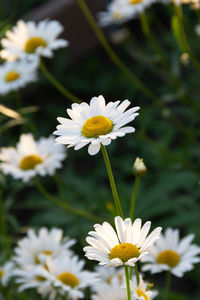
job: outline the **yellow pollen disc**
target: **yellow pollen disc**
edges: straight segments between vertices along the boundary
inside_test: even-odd
[[[130,2],[129,3],[133,5],[136,4],[141,3],[143,1],[141,0],[130,0]]]
[[[113,16],[115,20],[120,20],[122,16],[119,12],[114,12]]]
[[[57,280],[58,279],[63,283],[67,285],[72,287],[73,288],[79,284],[79,280],[74,274],[67,272],[65,272],[60,274],[57,276]]]
[[[27,170],[34,169],[36,165],[37,165],[43,162],[43,161],[40,156],[36,155],[30,155],[25,157],[21,160],[20,164],[20,168],[23,170]]]
[[[24,47],[25,52],[30,53],[34,53],[38,47],[43,46],[41,47],[46,47],[47,45],[46,41],[43,38],[35,36],[36,37],[33,37],[28,40],[27,41]]]
[[[109,258],[111,259],[118,258],[124,263],[128,261],[129,259],[137,257],[140,255],[140,251],[135,245],[128,243],[123,243],[116,246],[111,250]]]
[[[35,276],[35,279],[41,282],[45,281],[46,279],[44,277],[40,276]]]
[[[3,277],[4,273],[3,269],[0,269],[0,278]]]
[[[21,75],[17,72],[13,70],[9,72],[5,75],[5,78],[4,76],[5,81],[9,82],[17,80],[20,76]]]
[[[102,116],[96,116],[89,118],[84,124],[82,128],[82,135],[88,138],[97,138],[101,135],[105,135],[112,131],[113,125],[111,121],[106,117]]]
[[[144,300],[150,300],[150,298],[145,295],[145,294],[141,289],[137,289],[136,291],[139,297],[142,297],[140,296],[144,297]]]
[[[167,250],[160,252],[158,256],[157,257],[157,262],[161,264],[166,264],[171,267],[175,267],[179,262],[180,261],[180,257],[178,253],[173,250]]]

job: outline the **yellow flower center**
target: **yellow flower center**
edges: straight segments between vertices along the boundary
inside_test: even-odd
[[[3,269],[0,269],[0,278],[3,277],[4,273]]]
[[[43,38],[35,36],[36,37],[33,37],[28,40],[27,41],[24,47],[25,52],[30,53],[35,53],[36,49],[41,46],[44,47],[48,46],[47,45],[46,41]]]
[[[20,168],[23,170],[27,170],[34,169],[36,165],[37,165],[43,162],[43,161],[40,156],[36,155],[30,155],[25,157],[21,160],[20,164]]]
[[[140,255],[140,251],[135,245],[128,243],[123,243],[118,245],[113,248],[112,249],[109,256],[110,259],[119,258],[124,263],[128,261],[129,259],[137,257]]]
[[[142,297],[140,296],[144,297],[144,300],[150,300],[150,298],[145,295],[145,294],[141,289],[137,289],[136,291],[139,297]]]
[[[157,262],[161,264],[166,264],[171,267],[175,267],[179,262],[180,261],[180,257],[178,253],[173,250],[167,250],[160,252],[158,256],[157,257]]]
[[[13,70],[12,70],[6,74],[4,78],[5,80],[5,81],[9,82],[17,80],[20,76],[21,75],[17,72]]]
[[[122,15],[118,12],[117,11],[113,13],[113,18],[116,20],[120,20],[122,17]]]
[[[45,277],[39,276],[35,276],[35,279],[38,281],[43,282],[47,279]]]
[[[142,0],[130,0],[129,4],[130,3],[132,5],[134,5],[142,2]]]
[[[79,284],[79,280],[74,274],[67,272],[65,272],[60,274],[57,276],[57,280],[58,279],[63,283],[67,285],[72,287],[73,288]]]
[[[36,256],[35,257],[35,262],[36,264],[40,264],[41,263],[38,257],[39,257],[40,254],[51,255],[54,253],[51,251],[44,251],[40,253]],[[47,269],[47,266],[45,265],[42,266]]]
[[[113,125],[111,121],[106,117],[102,116],[96,116],[89,118],[84,124],[82,128],[82,135],[88,138],[97,138],[101,135],[105,135],[112,131]]]

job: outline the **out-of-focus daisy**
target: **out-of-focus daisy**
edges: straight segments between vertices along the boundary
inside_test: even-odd
[[[155,0],[114,0],[108,5],[107,10],[106,12],[101,12],[98,14],[100,26],[106,26],[114,23],[119,24],[129,21],[131,19],[136,17],[148,7],[153,3],[157,1]]]
[[[4,286],[6,286],[10,278],[12,277],[14,268],[15,268],[15,264],[11,261],[9,261],[4,264],[5,265],[0,266],[0,283]]]
[[[111,24],[120,24],[126,22],[132,18],[132,12],[129,7],[130,6],[127,6],[125,2],[121,0],[117,0],[110,3],[107,8],[107,11],[101,12],[98,13],[99,23],[102,26],[107,26]]]
[[[130,104],[128,100],[112,102],[109,102],[106,106],[104,96],[100,96],[91,98],[90,104],[83,102],[80,104],[72,104],[72,108],[66,110],[71,119],[58,117],[58,121],[62,124],[57,126],[57,130],[53,134],[60,136],[55,139],[57,143],[65,144],[69,147],[76,147],[73,149],[78,150],[89,144],[88,151],[90,155],[94,155],[99,152],[101,145],[109,145],[111,141],[128,133],[134,132],[135,128],[128,126],[123,126],[134,120],[138,113],[139,107],[134,107],[124,112]]]
[[[16,179],[21,179],[26,182],[38,174],[42,176],[49,175],[53,175],[55,172],[55,170],[62,167],[62,161],[66,158],[66,153],[65,149],[63,145],[56,145],[52,136],[46,138],[42,137],[36,142],[31,134],[21,134],[19,142],[15,149],[14,147],[2,148],[0,152],[0,160],[2,161],[0,164],[0,168],[4,174],[10,174]]]
[[[49,57],[53,57],[53,51],[59,48],[64,47],[68,45],[67,41],[63,39],[58,39],[58,37],[63,30],[62,25],[57,21],[44,20],[39,22],[37,25],[34,21],[25,22],[21,20],[16,24],[10,32],[10,30],[6,32],[6,38],[3,38],[1,42],[3,49],[1,52],[1,58],[8,60],[14,60],[22,56],[33,55]]]
[[[116,268],[107,268],[99,267],[98,270],[98,275],[100,275],[100,279],[98,283],[94,285],[92,289],[95,293],[96,294],[92,295],[92,300],[105,300],[103,299],[110,300],[115,300],[115,299],[119,300],[123,300],[127,299],[127,293],[125,284],[125,280],[124,271],[123,273],[121,268],[120,271],[121,272],[117,272]],[[112,275],[105,281],[106,277],[106,272],[110,273],[110,275],[112,271]],[[103,268],[105,271],[104,275],[103,273]],[[104,276],[102,278],[101,274],[102,275]]]
[[[109,267],[111,268],[106,268],[103,266],[97,266],[96,268],[95,266],[95,271],[99,279],[99,281],[95,284],[92,286],[92,290],[95,291],[102,290],[102,285],[112,285],[117,282],[118,287],[119,286],[122,285],[125,280],[124,277],[125,279],[124,269],[122,268],[115,268]],[[117,279],[114,279],[115,278]]]
[[[76,299],[83,298],[84,294],[82,290],[94,284],[98,280],[96,274],[91,272],[85,271],[83,270],[84,262],[79,260],[78,260],[77,256],[70,257],[64,253],[54,258],[49,257],[46,261],[45,268],[41,266],[37,268],[32,271],[31,276],[27,277],[25,273],[17,273],[18,277],[16,281],[21,284],[20,289],[21,291],[27,288],[33,287],[37,287],[38,292],[43,296],[48,296],[48,299],[59,299],[59,295],[60,296],[68,295],[69,299]]]
[[[91,246],[84,247],[85,254],[87,258],[91,260],[98,260],[100,265],[111,266],[115,267],[125,265],[132,266],[145,255],[147,254],[149,249],[159,237],[161,229],[161,226],[154,229],[151,234],[147,236],[151,226],[151,222],[146,222],[142,227],[142,223],[141,219],[136,219],[133,224],[130,218],[123,220],[118,215],[115,219],[115,225],[117,233],[109,223],[105,222],[102,225],[98,224],[94,225],[95,231],[91,231],[86,239],[86,240]]]
[[[33,269],[33,267],[40,264],[44,265],[48,257],[54,257],[58,255],[64,251],[68,251],[68,256],[70,256],[70,249],[69,251],[70,246],[74,244],[74,240],[70,240],[64,243],[63,239],[63,233],[61,229],[54,228],[48,231],[46,228],[41,228],[37,235],[34,230],[30,229],[27,233],[27,237],[26,237],[19,241],[17,246],[15,249],[15,255],[13,259],[19,267],[23,269],[28,271]]]
[[[130,281],[130,287],[131,291],[133,294],[133,298],[139,300],[150,300],[157,296],[158,292],[155,290],[150,290],[150,288],[152,285],[153,284],[149,284],[143,281],[142,277],[140,275],[140,280],[138,285],[136,282],[136,278]]]
[[[0,95],[4,95],[10,92],[10,91],[17,90],[25,86],[30,82],[34,82],[37,78],[36,73],[36,69],[38,65],[38,63],[34,60],[27,59],[23,59],[13,62],[7,62],[1,65],[0,66]]]
[[[173,274],[178,277],[182,277],[185,272],[193,269],[193,264],[200,262],[200,257],[196,257],[200,252],[200,247],[197,246],[191,243],[194,238],[193,233],[180,240],[179,235],[179,230],[175,230],[168,228],[164,234],[162,234],[159,240],[150,250],[149,248],[149,254],[143,258],[143,262],[148,263],[143,266],[143,271],[148,271],[148,270],[152,273],[158,273],[163,271],[168,270]]]

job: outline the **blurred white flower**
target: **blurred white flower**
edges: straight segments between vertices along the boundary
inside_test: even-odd
[[[2,161],[0,164],[0,168],[4,174],[10,174],[16,179],[22,179],[25,183],[33,177],[37,175],[45,176],[46,175],[53,175],[55,172],[55,170],[62,167],[62,162],[66,156],[66,151],[63,145],[56,145],[52,136],[46,138],[42,137],[36,142],[31,134],[23,134],[20,136],[20,140],[15,149],[14,147],[2,148],[0,151],[0,160]]]
[[[54,257],[60,254],[64,251],[70,256],[72,252],[68,249],[76,242],[73,240],[71,240],[64,242],[63,237],[63,230],[56,228],[52,228],[50,231],[46,228],[41,228],[37,234],[33,229],[28,230],[27,236],[20,240],[17,246],[14,250],[16,255],[12,259],[17,263],[18,267],[26,271],[29,271],[40,264],[43,265],[45,264],[48,257]]]
[[[54,258],[48,257],[46,261],[45,266],[39,266],[33,269],[28,275],[24,272],[16,272],[17,277],[16,282],[21,284],[19,290],[22,291],[28,288],[37,288],[37,290],[43,297],[47,297],[47,295],[49,300],[60,299],[60,296],[67,296],[68,294],[69,299],[78,299],[84,297],[83,289],[87,287],[92,286],[98,280],[96,274],[91,272],[85,271],[83,270],[84,262],[79,260],[77,256],[70,256],[63,252],[62,254],[57,256]]]
[[[178,277],[182,277],[185,272],[193,269],[193,264],[200,262],[200,257],[196,257],[200,252],[200,247],[197,246],[191,243],[194,237],[193,233],[180,240],[179,235],[179,230],[175,230],[168,228],[165,233],[166,234],[161,234],[160,238],[154,246],[149,249],[149,254],[143,258],[143,262],[148,263],[143,266],[142,271],[149,271],[153,274],[168,270],[173,274]]]
[[[134,276],[133,280],[130,281],[130,285],[131,293],[133,293],[133,299],[138,300],[150,300],[157,296],[158,292],[155,290],[150,290],[151,284],[148,283],[143,281],[142,277],[140,275],[139,279],[140,278],[139,284],[136,283],[136,279]]]
[[[1,42],[3,49],[1,52],[1,58],[8,60],[15,60],[15,59],[23,56],[32,55],[49,57],[53,57],[53,51],[59,48],[64,47],[68,45],[67,41],[63,39],[58,39],[58,37],[63,30],[62,25],[57,21],[45,20],[41,21],[37,24],[33,21],[24,22],[23,20],[19,20],[14,28],[5,33],[6,37],[7,38],[3,38]]]
[[[119,24],[126,22],[136,17],[141,13],[148,7],[153,3],[157,1],[158,0],[114,0],[107,6],[107,11],[98,13],[99,23],[102,26],[107,26],[114,23]]]
[[[4,264],[5,265],[0,266],[0,283],[4,286],[6,286],[10,278],[12,277],[14,268],[15,268],[15,264],[11,261],[9,261]]]
[[[84,247],[85,254],[87,258],[91,260],[95,260],[99,261],[99,264],[102,265],[115,267],[124,265],[133,266],[135,265],[135,263],[148,253],[148,249],[152,246],[159,237],[161,229],[161,226],[154,229],[148,237],[149,229],[150,231],[151,222],[147,222],[142,226],[142,219],[136,219],[133,224],[130,218],[123,220],[118,215],[115,219],[115,225],[117,233],[109,223],[105,222],[101,225],[99,224],[94,225],[95,231],[91,231],[86,239],[86,240],[91,246]]]
[[[62,124],[57,126],[57,130],[53,134],[60,136],[56,138],[56,142],[60,144],[65,144],[69,147],[76,147],[73,149],[78,150],[89,144],[88,151],[90,155],[94,155],[99,152],[101,145],[109,145],[113,139],[124,136],[127,133],[131,133],[136,130],[132,127],[122,127],[133,120],[134,120],[138,113],[139,107],[133,107],[125,112],[126,108],[130,105],[130,101],[126,100],[120,103],[120,101],[110,102],[106,105],[105,100],[103,96],[91,98],[90,104],[83,102],[80,104],[72,104],[72,108],[66,110],[71,119],[58,117],[58,121]]]
[[[7,62],[1,65],[0,66],[0,95],[4,95],[10,92],[11,91],[17,90],[25,86],[30,82],[36,81],[37,77],[36,74],[36,70],[38,66],[38,61],[34,59],[22,59],[17,61],[11,62]]]

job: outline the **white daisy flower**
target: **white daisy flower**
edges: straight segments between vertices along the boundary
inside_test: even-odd
[[[23,59],[23,60],[19,60],[14,62],[7,62],[1,65],[0,66],[0,94],[3,95],[7,94],[11,91],[17,90],[25,86],[30,82],[34,82],[37,78],[36,74],[36,70],[38,66],[38,62],[35,61],[37,60]]]
[[[88,271],[83,271],[84,262],[79,260],[77,256],[69,257],[66,253],[62,253],[62,254],[54,258],[49,257],[46,261],[45,268],[41,266],[33,270],[29,283],[26,276],[22,274],[17,275],[22,277],[16,281],[23,284],[20,288],[21,291],[27,288],[33,287],[37,287],[38,292],[43,296],[48,296],[48,299],[52,300],[57,299],[61,296],[68,295],[69,299],[78,299],[84,297],[83,289],[87,287],[92,286],[98,280],[96,274]]]
[[[123,220],[118,215],[115,219],[115,225],[117,233],[109,223],[105,222],[102,225],[98,224],[94,225],[95,231],[91,231],[86,239],[86,240],[91,246],[84,247],[85,254],[87,258],[91,260],[98,260],[100,265],[111,266],[115,267],[125,265],[132,266],[145,255],[147,254],[149,249],[159,237],[161,229],[161,227],[158,227],[147,237],[149,230],[150,230],[151,222],[147,222],[141,227],[142,223],[141,219],[136,219],[133,224],[130,218]]]
[[[15,255],[13,259],[20,268],[27,271],[31,270],[36,266],[40,264],[44,265],[48,257],[53,257],[58,255],[64,251],[68,253],[68,256],[70,256],[72,252],[68,249],[76,242],[74,240],[70,240],[64,243],[63,239],[63,231],[60,229],[54,228],[48,231],[47,228],[41,228],[37,234],[33,229],[28,230],[26,237],[19,241],[17,246],[14,251],[15,251]]]
[[[90,104],[83,102],[80,104],[72,104],[72,108],[66,110],[71,119],[58,117],[58,121],[62,124],[57,126],[57,130],[53,134],[60,136],[55,139],[57,143],[65,144],[69,147],[76,147],[73,149],[78,150],[89,144],[88,151],[90,155],[94,155],[99,152],[101,145],[109,145],[111,141],[128,133],[135,132],[134,128],[129,126],[123,127],[126,124],[134,120],[138,113],[139,107],[133,107],[125,112],[126,108],[131,104],[128,100],[112,102],[109,102],[106,106],[104,96],[100,96],[91,98]]]
[[[150,290],[152,284],[147,283],[143,281],[142,277],[140,275],[140,279],[139,284],[136,283],[136,279],[134,276],[134,279],[130,281],[130,285],[131,293],[133,293],[133,299],[142,300],[150,300],[156,297],[158,293],[156,290]]]
[[[179,230],[175,230],[168,228],[164,234],[160,238],[154,246],[149,250],[149,254],[143,258],[143,262],[148,263],[143,266],[143,271],[148,271],[148,270],[152,273],[158,273],[163,271],[168,270],[173,274],[178,277],[182,277],[185,272],[193,269],[193,264],[200,262],[200,257],[196,257],[200,252],[200,247],[197,246],[191,243],[194,238],[193,233],[180,240],[179,235]]]
[[[100,26],[107,26],[113,24],[120,24],[126,22],[132,18],[132,13],[128,5],[125,4],[124,1],[121,0],[117,0],[110,3],[107,8],[107,11],[101,12],[98,13],[98,17]]]
[[[4,48],[1,52],[1,58],[8,60],[14,60],[22,56],[32,55],[49,57],[53,57],[53,51],[61,47],[65,47],[69,44],[66,40],[57,38],[63,30],[62,25],[57,21],[53,21],[45,20],[41,21],[37,24],[32,21],[26,23],[21,20],[16,23],[11,32],[10,30],[6,32],[6,38],[3,38],[1,42],[3,48]]]
[[[99,24],[102,26],[107,26],[114,23],[119,24],[126,22],[136,17],[148,7],[153,3],[157,1],[158,0],[114,0],[108,5],[107,10],[106,12],[101,12],[98,14],[99,20]]]
[[[120,269],[120,273],[116,272],[116,268],[111,268],[99,267],[98,270],[98,275],[103,275],[103,279],[101,276],[100,279],[101,279],[98,283],[94,285],[93,290],[96,294],[92,295],[92,300],[121,300],[126,300],[127,298],[127,292],[125,284],[125,281],[124,270]],[[111,269],[112,270],[112,274],[105,282],[106,276],[106,272],[111,273]],[[105,270],[105,274],[103,274],[103,269]]]
[[[5,265],[0,266],[0,283],[4,286],[6,286],[10,278],[12,277],[14,268],[15,268],[15,264],[11,261],[9,261],[4,264]]]
[[[36,142],[31,134],[21,134],[19,142],[15,149],[14,147],[2,148],[0,152],[0,160],[2,161],[0,164],[0,168],[4,174],[10,174],[16,179],[22,179],[25,183],[33,177],[37,175],[45,176],[46,175],[53,175],[55,172],[55,170],[62,167],[62,162],[66,156],[66,152],[64,146],[60,145],[56,145],[52,136],[46,138],[42,137]]]
[[[124,269],[122,268],[115,268],[109,267],[111,268],[106,268],[103,266],[97,266],[96,268],[95,266],[95,271],[99,279],[99,280],[97,283],[92,286],[92,290],[95,291],[101,290],[102,289],[102,285],[107,284],[105,285],[109,285],[111,284],[113,280],[118,282],[118,286],[123,284],[125,275],[124,273]],[[115,278],[117,279],[114,280],[114,278]]]

